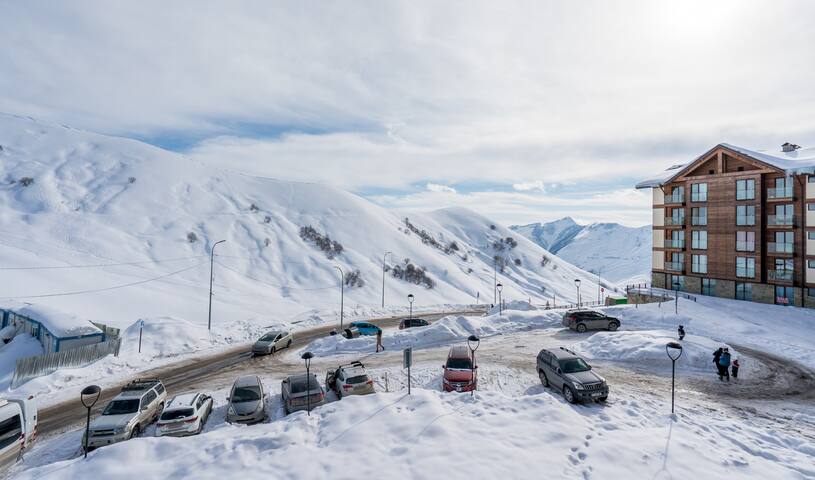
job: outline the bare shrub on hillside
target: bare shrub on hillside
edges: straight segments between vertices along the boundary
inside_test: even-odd
[[[363,287],[365,284],[364,280],[362,279],[360,270],[356,270],[345,274],[345,285],[349,287]]]
[[[23,177],[19,179],[19,183],[24,187],[28,187],[34,183],[34,179],[31,177]]]
[[[188,242],[190,243],[194,243],[198,241],[198,237],[196,233],[192,232],[189,232],[186,237]]]
[[[419,267],[413,264],[409,259],[405,259],[404,263],[406,264],[404,266],[396,264],[391,270],[393,277],[418,285],[423,285],[426,289],[431,289],[435,287],[435,281],[427,275],[425,267]]]
[[[331,239],[328,234],[324,234],[318,231],[311,225],[300,227],[300,235],[301,239],[307,242],[310,242],[322,251],[323,251],[328,259],[332,259],[338,255],[341,254],[344,248],[340,243]]]

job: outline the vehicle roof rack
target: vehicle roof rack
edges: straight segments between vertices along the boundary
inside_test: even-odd
[[[572,354],[576,356],[578,355],[573,351],[565,347],[561,346],[562,347],[558,347],[562,350]]]
[[[357,360],[346,364],[340,364],[339,367],[352,366],[356,366],[364,368],[364,366],[361,361]]]
[[[123,387],[122,386],[122,391],[131,391],[146,390],[160,383],[160,379],[154,378],[143,379],[139,378],[141,379],[136,379],[128,383]]]

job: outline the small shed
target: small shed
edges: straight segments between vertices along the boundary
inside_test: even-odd
[[[16,333],[27,333],[40,341],[46,353],[53,352],[58,352],[86,345],[98,343],[105,341],[105,332],[89,321],[42,305],[23,304],[18,307],[0,309],[2,313],[2,323],[0,323],[0,329],[5,330],[9,327],[13,328]]]

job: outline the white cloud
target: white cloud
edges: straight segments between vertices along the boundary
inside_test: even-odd
[[[432,183],[427,183],[426,187],[428,191],[435,192],[451,193],[453,194],[457,193],[455,189],[449,186]]]
[[[519,183],[512,184],[513,189],[520,191],[527,191],[536,190],[541,192],[545,192],[545,187],[543,182],[539,180],[535,181]]]

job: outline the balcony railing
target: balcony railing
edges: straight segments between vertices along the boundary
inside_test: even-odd
[[[768,270],[768,279],[772,281],[792,281],[793,277],[793,270],[784,269],[786,270]]]
[[[692,216],[691,221],[692,219],[691,224],[694,225],[699,226],[703,226],[707,225],[707,216]]]
[[[664,247],[666,248],[679,249],[684,249],[685,247],[685,240],[683,239],[665,239],[664,243]]]
[[[683,271],[683,262],[665,262],[664,266],[666,270],[677,271]]]
[[[737,251],[746,252],[754,252],[755,250],[755,243],[754,241],[750,242],[741,241],[737,241],[736,244],[736,249]]]
[[[680,226],[685,225],[685,217],[666,217],[665,220],[665,225],[668,226]]]
[[[767,222],[768,226],[793,226],[793,215],[767,215]]]
[[[667,204],[679,204],[684,203],[684,195],[682,194],[672,194],[670,195],[666,195],[664,198],[664,203]]]
[[[789,254],[793,253],[793,243],[768,242],[767,247],[768,253],[785,253]]]
[[[737,215],[736,222],[737,225],[744,226],[751,226],[755,225],[755,215]]]
[[[736,276],[740,278],[755,278],[755,268],[737,267],[736,270]]]
[[[767,198],[770,199],[791,198],[793,190],[791,186],[785,187],[778,187],[768,188],[767,193]]]

